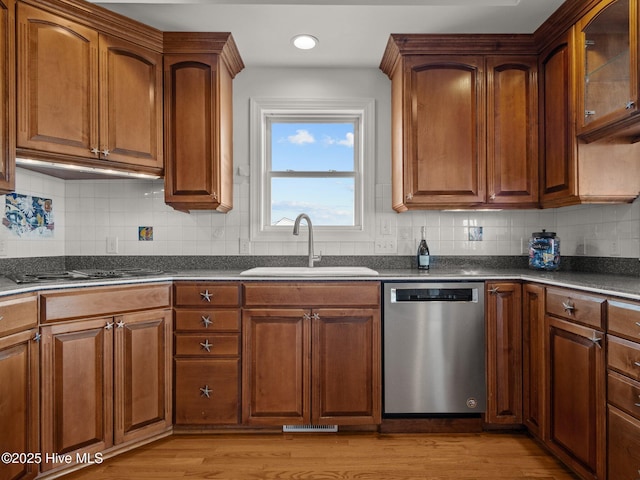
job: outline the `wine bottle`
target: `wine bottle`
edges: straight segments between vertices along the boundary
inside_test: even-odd
[[[425,227],[421,227],[421,240],[419,243],[417,251],[417,269],[428,270],[430,266],[430,257],[429,248],[427,242],[426,243]]]

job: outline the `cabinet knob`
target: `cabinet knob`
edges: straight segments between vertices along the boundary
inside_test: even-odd
[[[208,328],[213,323],[209,315],[205,316],[204,315],[201,317],[202,321],[202,322],[205,328]]]
[[[116,323],[117,328],[123,328],[125,326],[125,322],[121,320]]]
[[[202,387],[199,389],[202,397],[210,398],[211,392],[212,394],[212,389],[209,388],[208,385],[204,385],[206,386]]]
[[[595,333],[594,333],[591,339],[590,339],[592,342],[600,347],[603,345],[601,345],[602,337],[597,337]]]
[[[494,295],[498,293],[499,293],[499,287],[494,287],[489,289],[489,293]]]
[[[214,295],[207,290],[209,289],[206,289],[205,292],[200,292],[200,293],[202,300],[206,301],[210,303],[213,296]]]
[[[98,156],[100,152],[100,150],[96,147],[93,148],[89,151],[96,156]]]
[[[413,199],[413,195],[412,193],[408,193],[406,196],[406,200],[409,201]]]
[[[318,320],[320,319],[320,315],[317,313],[313,313],[312,316],[313,320]]]
[[[34,336],[32,340],[36,342],[40,342],[41,338],[41,335],[38,331]]]
[[[110,151],[106,148],[101,151],[101,152],[104,157],[108,157],[110,153]]]
[[[211,352],[212,343],[210,343],[208,339],[205,339],[205,341],[200,343],[200,346],[203,348],[201,349],[208,351],[206,352]]]
[[[311,319],[311,315],[307,313],[303,314],[303,319],[305,320],[309,320]]]
[[[640,361],[635,361],[634,364],[636,367],[640,367]]]
[[[636,407],[640,407],[640,402],[638,402],[636,403],[635,404]],[[640,395],[638,395],[638,399],[640,400]],[[639,472],[640,474],[640,471]]]
[[[107,323],[104,328],[106,330],[111,330],[113,328],[114,324],[113,322],[107,322]]]
[[[625,109],[629,110],[634,108],[635,104],[635,102],[633,101],[628,101],[625,106]]]
[[[575,311],[575,306],[569,301],[565,301],[567,302],[562,302],[562,305],[566,313],[567,312],[569,314],[573,314],[574,309]]]
[[[490,196],[490,200],[495,200],[496,198],[496,194],[494,193],[493,192]]]

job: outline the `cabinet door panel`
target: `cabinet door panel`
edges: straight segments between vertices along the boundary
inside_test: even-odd
[[[547,324],[549,397],[548,410],[549,425],[547,429],[549,447],[573,468],[582,474],[604,479],[605,433],[605,381],[605,362],[604,351],[600,343],[592,340],[602,338],[601,332],[547,316],[546,320]]]
[[[538,198],[538,155],[537,114],[537,57],[487,57],[487,202],[493,204],[527,204],[536,205]]]
[[[309,423],[310,361],[310,321],[304,317],[309,311],[298,309],[276,310],[243,310],[244,347],[243,352],[243,421],[250,424],[264,424],[273,425]]]
[[[485,153],[485,123],[483,119],[485,108],[483,81],[483,57],[449,57],[445,60],[420,56],[407,58],[407,82],[406,91],[411,92],[406,99],[411,127],[406,139],[407,147],[405,190],[409,195],[407,204],[432,204],[481,203],[485,201],[486,158]]]
[[[113,419],[112,413],[113,375],[113,332],[104,328],[108,319],[98,319],[90,321],[67,325],[55,325],[42,327],[42,338],[41,342],[42,354],[42,425],[41,444],[43,452],[64,454],[80,450],[91,453],[104,450],[112,445]],[[52,464],[42,464],[43,471],[60,465]]]
[[[115,438],[115,444],[143,436],[147,436],[154,430],[161,431],[171,425],[171,397],[166,387],[171,384],[170,346],[170,311],[166,311],[146,312],[116,317],[114,382]]]
[[[608,460],[608,480],[636,480],[640,474],[640,420],[625,414],[614,407],[609,406],[608,411],[608,419],[609,423],[608,427],[609,437]]]
[[[39,346],[33,339],[37,331],[33,329],[0,339],[0,426],[0,452],[34,453],[39,451],[38,431],[39,391],[38,374]],[[12,480],[16,479],[25,480],[35,478],[38,472],[38,464],[20,463],[4,464],[0,470],[0,480]]]
[[[545,288],[539,285],[525,284],[523,290],[523,420],[529,431],[540,439],[544,438],[545,398],[545,375],[544,371],[545,353],[545,325],[544,321],[545,301]]]
[[[352,309],[338,310],[321,309],[313,311],[313,354],[312,417],[313,423],[324,424],[373,424],[380,423],[381,410],[380,361],[380,324],[379,311],[375,309]]]
[[[98,36],[97,32],[62,18],[20,3],[18,7],[18,129],[17,146],[35,150],[86,157],[91,155],[91,150],[98,147],[98,135],[97,128]]]
[[[210,360],[206,359],[181,359],[175,359],[175,388],[176,392],[175,405],[175,423],[179,425],[195,425],[238,424],[240,419],[240,359],[236,358]]]
[[[102,76],[100,97],[102,102],[100,125],[100,149],[110,152],[104,159],[111,161],[157,168],[163,168],[162,143],[162,59],[161,54],[106,36],[100,36],[101,69]]]
[[[490,423],[511,424],[522,424],[522,322],[521,285],[517,283],[488,283],[486,300],[487,346],[487,391],[488,395],[486,421]]]
[[[165,199],[168,204],[190,204],[192,208],[198,208],[198,204],[208,204],[210,209],[230,210],[231,204],[221,205],[223,201],[232,202],[229,198],[222,198],[221,185],[221,155],[219,115],[222,107],[219,103],[219,83],[224,73],[218,71],[218,56],[213,54],[199,55],[166,55],[164,71],[165,79],[165,130],[167,150]]]
[[[556,47],[544,54],[541,60],[541,73],[543,78],[541,84],[541,127],[542,143],[540,178],[541,186],[541,202],[569,198],[576,195],[575,147],[573,139],[575,133],[574,114],[572,108],[573,100],[571,84],[572,74],[572,56],[571,31],[553,47]]]

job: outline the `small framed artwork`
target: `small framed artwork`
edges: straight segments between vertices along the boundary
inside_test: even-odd
[[[138,229],[138,240],[141,241],[153,241],[153,227],[151,226],[139,226]]]

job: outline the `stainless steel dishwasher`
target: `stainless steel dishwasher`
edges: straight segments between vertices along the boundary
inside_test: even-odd
[[[485,328],[484,319],[484,282],[450,282],[446,283],[384,283],[383,351],[384,365],[384,415],[389,416],[444,414],[481,414],[486,408]]]

